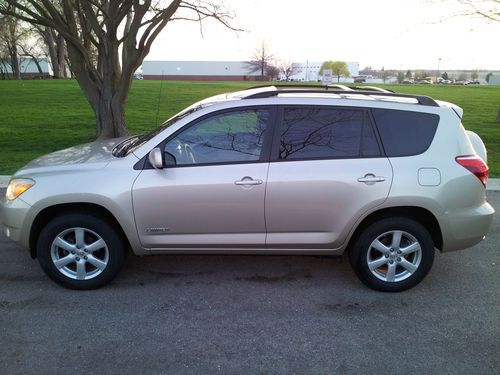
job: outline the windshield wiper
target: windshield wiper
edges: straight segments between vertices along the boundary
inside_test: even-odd
[[[139,135],[133,136],[126,139],[117,145],[113,150],[112,154],[116,157],[122,157],[126,155],[128,150],[144,135],[141,134]]]

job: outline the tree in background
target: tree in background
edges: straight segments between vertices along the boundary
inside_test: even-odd
[[[8,4],[5,5],[13,15],[4,14],[0,16],[0,48],[2,51],[4,67],[5,65],[5,71],[9,65],[12,75],[15,79],[21,79],[20,58],[20,46],[24,41],[28,34],[28,29],[19,18],[15,17],[16,9]]]
[[[478,71],[476,70],[474,71],[472,71],[471,74],[471,79],[473,80],[477,80],[479,76]]]
[[[260,72],[261,80],[265,80],[268,66],[271,66],[273,61],[275,57],[271,50],[268,42],[262,41],[251,56],[251,60],[246,63],[247,66],[250,73]]]
[[[422,80],[426,78],[431,76],[431,75],[428,71],[420,70],[416,70],[414,76],[416,80]]]
[[[286,81],[289,81],[291,77],[292,76],[297,73],[296,71],[296,67],[292,61],[285,61],[283,60],[278,63],[278,65],[280,72],[284,77]]]
[[[407,70],[406,75],[405,73],[405,78],[410,79],[412,79],[412,74],[411,70]]]
[[[19,45],[19,49],[23,56],[29,57],[36,67],[41,78],[44,74],[43,70],[40,64],[40,60],[46,56],[43,50],[40,46],[40,44],[32,41],[28,41]]]
[[[494,73],[490,72],[486,74],[485,79],[488,84],[490,81],[490,79],[493,74]]]
[[[4,80],[9,79],[10,77],[10,72],[9,74],[10,68],[10,62],[9,64],[10,58],[8,52],[4,45],[3,46],[0,42],[0,78]],[[1,19],[0,17],[0,21],[1,23]]]
[[[332,70],[332,75],[337,76],[338,82],[340,82],[340,78],[341,76],[345,77],[349,77],[350,75],[346,62],[342,61],[333,61],[329,60],[331,61],[325,61],[321,66],[319,74],[323,76],[323,72],[326,68]]]
[[[387,72],[383,66],[379,74],[380,78],[382,78],[384,84],[385,82],[386,84],[386,81],[390,74],[388,70]]]
[[[397,74],[397,81],[400,85],[405,79],[405,73],[404,75],[403,71],[399,71]]]
[[[373,68],[371,66],[367,66],[358,72],[360,73],[358,74],[363,75],[368,75],[375,76],[377,73],[377,71]]]
[[[443,80],[449,80],[449,76],[447,72],[443,72],[441,76]]]
[[[266,75],[269,80],[277,80],[279,76],[280,72],[280,70],[278,66],[272,63],[266,65]]]
[[[66,62],[67,56],[64,38],[61,33],[58,33],[57,30],[48,27],[40,26],[36,26],[36,32],[42,39],[46,48],[47,55],[50,57],[51,64],[54,78],[66,78],[67,76]]]
[[[125,106],[130,90],[134,72],[138,69],[149,52],[152,44],[161,31],[173,20],[186,20],[200,22],[209,19],[213,19],[234,30],[227,22],[233,17],[221,5],[208,0],[175,0],[169,1],[135,0],[0,0],[0,13],[38,26],[55,30],[65,41],[71,70],[95,113],[97,138],[119,137],[127,134],[125,122]]]
[[[461,72],[458,76],[458,80],[460,81],[464,81],[468,79],[468,74],[464,72]]]

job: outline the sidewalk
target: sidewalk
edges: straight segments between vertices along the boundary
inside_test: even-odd
[[[500,179],[498,178],[489,178],[487,186],[487,190],[498,191],[500,191]],[[7,187],[8,182],[10,178],[10,176],[0,176],[0,188],[4,188]]]

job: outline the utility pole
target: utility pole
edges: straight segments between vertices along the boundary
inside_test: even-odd
[[[441,58],[438,58],[438,64],[436,78],[436,83],[438,83],[438,80],[440,68]]]

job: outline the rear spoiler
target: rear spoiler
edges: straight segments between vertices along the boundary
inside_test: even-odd
[[[464,112],[462,108],[452,103],[447,102],[443,101],[436,100],[440,107],[447,107],[452,109],[461,120],[463,116],[463,114]]]

